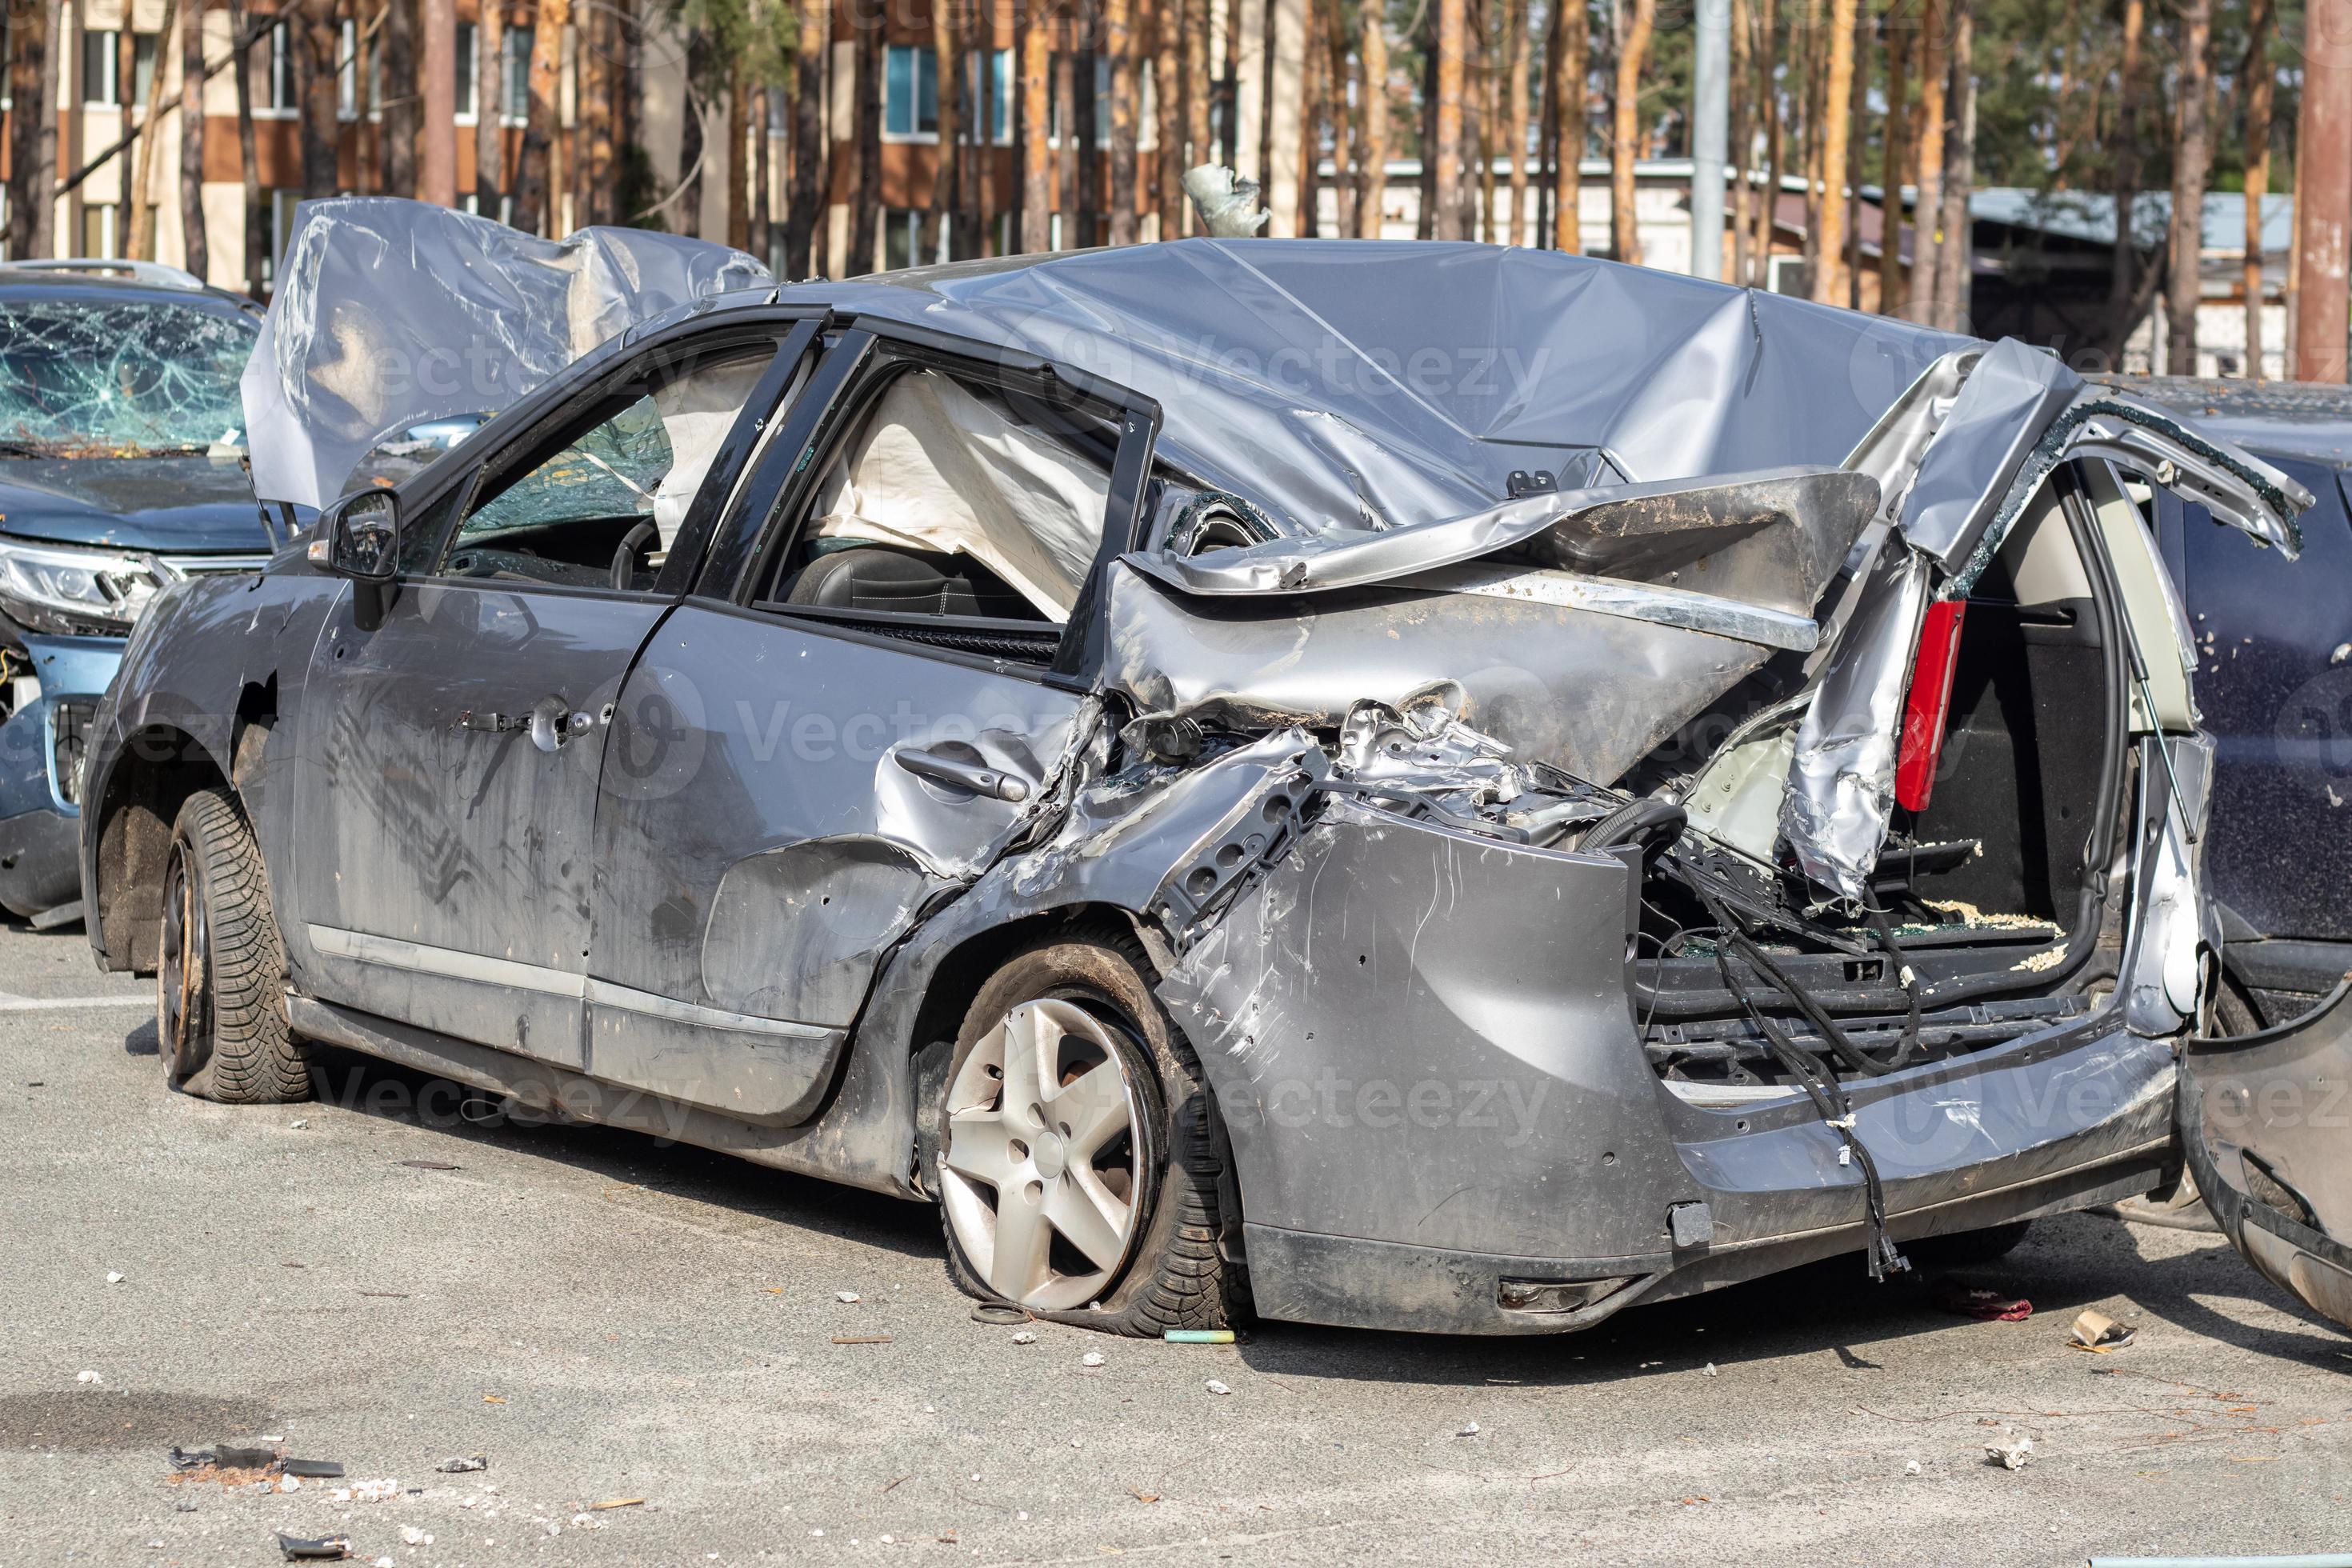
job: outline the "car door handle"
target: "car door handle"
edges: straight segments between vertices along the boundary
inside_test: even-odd
[[[458,721],[458,728],[479,732],[499,733],[528,728],[530,723],[529,716],[468,710],[462,714]]]
[[[572,737],[593,728],[595,717],[584,711],[572,711],[561,697],[543,699],[530,712],[513,714],[489,710],[467,710],[458,720],[459,729],[490,734],[527,731],[540,750],[553,752]]]
[[[898,764],[916,776],[1013,804],[1027,800],[1030,791],[1028,783],[1016,775],[933,752],[903,749],[894,753]]]

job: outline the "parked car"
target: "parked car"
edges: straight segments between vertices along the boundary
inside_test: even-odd
[[[146,264],[39,262],[0,265],[0,906],[41,926],[66,923],[79,915],[79,815],[85,735],[91,710],[114,674],[127,632],[159,591],[191,575],[259,564],[272,545],[244,468],[239,381],[259,327],[260,308],[175,270]]]
[[[304,419],[318,382],[392,385],[349,349],[464,319],[445,290],[496,291],[516,342],[575,320],[572,258],[433,208],[349,201],[310,208],[270,333],[327,357],[257,356],[256,452],[329,503],[310,538],[255,573],[178,587],[144,619],[94,725],[82,868],[100,963],[155,973],[168,1080],[231,1103],[302,1096],[307,1040],[361,1050],[572,1119],[639,1130],[940,1206],[950,1274],[971,1293],[1121,1333],[1269,1318],[1440,1331],[1550,1332],[1823,1257],[1861,1252],[1874,1277],[1948,1237],[1992,1251],[2028,1220],[2158,1188],[2188,1163],[2230,1202],[2259,1157],[2271,1055],[2198,1067],[2217,967],[2198,859],[2213,753],[2192,721],[2194,652],[2125,471],[2192,492],[2216,515],[2291,555],[2309,495],[2267,464],[2033,352],[1583,258],[1475,246],[1201,240],[791,287],[716,288],[628,323],[415,476],[345,497]],[[2325,1189],[2273,1274],[2329,1266]],[[2333,1050],[2342,998],[2260,1053]],[[415,422],[454,411],[415,388],[369,416]],[[2184,1051],[2199,1118],[2184,1151],[2174,1120]],[[2274,1162],[2249,1201],[2275,1214],[2294,1173]]]
[[[2225,985],[2220,1001],[2226,1032],[2242,1033],[2288,1021],[2314,1007],[2352,967],[2352,516],[2347,518],[2345,480],[2352,467],[2352,394],[2340,386],[2137,376],[2111,384],[2190,416],[2289,476],[2318,499],[2304,519],[2304,560],[2236,547],[2194,499],[2158,490],[2154,513],[2161,553],[2184,599],[2200,662],[2196,688],[2203,727],[2216,742],[2215,795],[2206,849],[2207,884],[2221,921]]]

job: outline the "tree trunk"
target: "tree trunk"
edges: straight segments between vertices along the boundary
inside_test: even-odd
[[[1185,137],[1189,100],[1195,85],[1186,79],[1181,60],[1186,29],[1183,0],[1153,0],[1154,132],[1156,146],[1154,188],[1160,240],[1181,237],[1182,204],[1181,178],[1185,167]]]
[[[381,41],[382,70],[385,91],[381,110],[383,188],[385,195],[414,199],[418,190],[418,142],[421,127],[418,66],[418,0],[385,0]],[[364,125],[364,82],[358,87]],[[340,30],[335,35],[340,51]]]
[[[193,0],[181,21],[181,207],[185,269],[200,279],[209,280],[209,247],[202,198],[203,167],[205,131],[202,100],[205,73],[203,9]]]
[[[501,195],[504,185],[504,6],[500,0],[481,0],[477,37],[476,84],[476,208],[481,216],[496,220],[501,217]]]
[[[258,177],[255,127],[252,116],[252,80],[253,51],[249,48],[231,68],[234,82],[245,213],[244,251],[247,291],[257,300],[263,298],[270,247],[270,214],[264,202]],[[233,39],[242,42],[247,37],[247,16],[242,0],[227,0]]]
[[[970,126],[972,235],[971,256],[990,255],[995,247],[995,126],[997,122],[996,85],[992,64],[996,45],[996,0],[977,0],[965,42],[970,56],[972,99]]]
[[[1433,150],[1425,150],[1434,185],[1432,237],[1444,242],[1466,237],[1462,184],[1467,0],[1435,0],[1435,92],[1433,128]]]
[[[1386,185],[1385,166],[1389,154],[1392,109],[1390,92],[1390,59],[1381,0],[1360,0],[1360,132],[1358,138],[1355,208],[1357,237],[1378,238],[1381,234]]]
[[[1641,258],[1636,209],[1635,163],[1641,150],[1640,85],[1655,17],[1655,0],[1634,0],[1616,60],[1612,101],[1612,249],[1617,260],[1637,265]]]
[[[2165,372],[2175,376],[2197,374],[2197,309],[2200,295],[2201,217],[2211,153],[2211,0],[2184,0],[2180,16],[2180,56],[2176,97],[2168,278],[2167,289],[2168,335]]]
[[[1732,256],[1729,278],[1737,286],[1748,286],[1751,274],[1751,180],[1754,90],[1750,7],[1748,0],[1731,0],[1730,52],[1729,156],[1726,172],[1729,189]]]
[[[2125,0],[2118,95],[2112,153],[2116,232],[2111,262],[2104,349],[2108,359],[2119,366],[2123,346],[2136,321],[2137,226],[2134,207],[2138,174],[2141,64],[2145,23],[2145,0]]]
[[[1056,175],[1059,211],[1065,217],[1059,248],[1072,248],[1079,246],[1077,217],[1079,159],[1076,150],[1076,105],[1075,89],[1076,58],[1074,52],[1064,51],[1054,60],[1052,89],[1055,102],[1055,118],[1063,128],[1059,164]]]
[[[1434,4],[1420,5],[1417,14],[1421,16],[1421,89],[1419,108],[1419,200],[1416,238],[1423,241],[1436,237],[1439,203],[1437,178],[1439,137],[1437,129],[1439,102],[1438,75],[1441,54],[1437,42],[1438,16]]]
[[[844,262],[844,272],[851,277],[874,271],[879,226],[879,189],[881,134],[882,7],[873,4],[856,4],[850,6],[854,35],[852,96],[856,175],[851,206],[852,217],[849,253]]]
[[[961,143],[961,89],[963,72],[954,65],[963,58],[960,12],[962,0],[935,0],[931,13],[937,93],[937,158],[928,224],[922,247],[922,261],[934,262],[945,255],[962,256],[968,243],[961,216],[964,150]]]
[[[2253,380],[2264,380],[2263,204],[2269,184],[2275,73],[2269,57],[2275,16],[2271,0],[2250,0],[2247,50],[2242,74],[2245,88],[2244,252],[2242,268],[2247,353],[2243,374]]]
[[[1355,163],[1361,142],[1362,99],[1350,96],[1351,71],[1344,0],[1324,0],[1321,12],[1323,29],[1325,114],[1332,137],[1334,236],[1341,237],[1356,236],[1359,185]]]
[[[1946,98],[1952,110],[1946,142],[1934,326],[1957,332],[1967,329],[1971,239],[1969,203],[1972,185],[1976,129],[1976,74],[1973,68],[1973,17],[1970,0],[1951,0],[1949,17],[1950,84]]]
[[[1109,89],[1110,142],[1110,243],[1115,246],[1131,245],[1137,238],[1137,116],[1132,0],[1103,0],[1104,39],[1110,57]]]
[[[177,0],[166,0],[156,40],[156,47],[135,159],[135,171],[127,182],[129,199],[128,247],[125,253],[130,258],[154,260],[157,220],[156,204],[150,201],[162,141],[160,131],[169,57],[168,50],[178,13]]]
[[[1184,169],[1211,161],[1213,155],[1211,139],[1212,108],[1218,92],[1212,77],[1215,57],[1213,36],[1213,0],[1185,0],[1183,76],[1185,83],[1185,151],[1179,162]],[[1180,188],[1173,199],[1181,214],[1190,211]]]
[[[1811,298],[1818,302],[1843,304],[1846,295],[1844,244],[1847,217],[1847,173],[1854,82],[1854,29],[1858,0],[1832,0],[1820,139],[1822,186]]]
[[[617,210],[619,160],[615,126],[619,95],[615,81],[619,38],[613,8],[603,0],[594,0],[579,29],[576,55],[578,66],[581,211],[585,224],[611,225],[623,216]],[[736,64],[734,105],[739,110],[738,133],[731,144],[729,168],[733,190],[743,190],[745,149],[741,121],[749,118],[748,80],[740,61]],[[743,239],[749,240],[749,218],[746,213]]]
[[[772,211],[772,103],[775,89],[762,86],[752,94],[752,127],[751,249],[763,265],[773,266]]]
[[[1528,210],[1530,96],[1529,73],[1533,60],[1528,0],[1500,0],[1506,8],[1504,70],[1506,74],[1499,121],[1508,154],[1508,217],[1501,237],[1505,244],[1525,247],[1529,239],[1529,216]]]
[[[1871,22],[1866,5],[1858,5],[1851,35],[1853,61],[1848,98],[1848,135],[1845,165],[1844,291],[1840,302],[1853,310],[1861,309],[1863,273],[1859,210],[1864,177],[1871,79]]]
[[[824,276],[827,270],[824,242],[829,154],[824,108],[827,6],[824,0],[798,0],[794,66],[795,86],[790,148],[792,166],[785,242],[785,271],[793,279]]]
[[[1039,15],[1039,0],[1032,0],[1022,41],[1021,102],[1023,153],[1023,229],[1020,247],[1024,253],[1041,254],[1051,250],[1053,200],[1051,127],[1051,95],[1055,20],[1059,9],[1048,7]],[[1163,127],[1167,110],[1162,103]]]
[[[679,154],[680,185],[670,205],[682,234],[699,237],[701,232],[707,159],[707,136],[704,92],[712,72],[715,47],[709,31],[696,29],[688,37],[684,61],[684,84]]]
[[[1582,247],[1580,221],[1581,166],[1588,137],[1587,86],[1590,70],[1590,14],[1584,0],[1554,0],[1562,13],[1557,61],[1550,68],[1555,85],[1556,118],[1556,163],[1553,247],[1570,255],[1580,254]]]
[[[303,0],[298,14],[300,25],[294,38],[303,195],[308,199],[334,196],[340,188],[337,163],[337,68],[340,43],[335,0]]]
[[[1882,140],[1882,235],[1878,273],[1880,314],[1899,315],[1906,300],[1907,277],[1900,260],[1903,206],[1901,190],[1907,173],[1909,119],[1909,74],[1914,36],[1896,11],[1886,12],[1886,110]]]
[[[1071,63],[1071,90],[1075,118],[1066,121],[1074,132],[1069,151],[1076,169],[1076,237],[1069,242],[1076,248],[1091,247],[1100,242],[1100,151],[1102,128],[1098,124],[1097,95],[1099,0],[1077,0],[1077,41]]]
[[[513,226],[530,235],[551,228],[552,144],[560,116],[559,80],[562,39],[570,11],[570,0],[537,0],[528,74],[529,98],[520,158]],[[680,216],[688,234],[698,224],[698,209],[690,195]],[[688,129],[690,133],[698,124],[692,90],[688,90]],[[694,76],[689,63],[689,87]]]
[[[1763,120],[1767,174],[1756,216],[1756,233],[1751,260],[1753,286],[1769,288],[1775,240],[1778,207],[1785,165],[1785,132],[1776,69],[1782,52],[1779,39],[1777,0],[1761,0],[1759,14],[1759,49],[1756,74]]]
[[[57,120],[55,100],[60,11],[59,0],[11,0],[8,8],[8,85],[14,108],[8,116],[10,173],[7,183],[7,252],[12,259],[47,258],[52,254]]]
[[[1466,41],[1467,58],[1476,69],[1475,90],[1465,94],[1465,153],[1475,154],[1475,167],[1465,171],[1465,200],[1475,203],[1475,224],[1465,226],[1465,234],[1473,229],[1480,242],[1495,242],[1495,125],[1499,114],[1498,91],[1500,85],[1496,52],[1495,5],[1502,0],[1470,0]]]
[[[1323,128],[1333,102],[1328,84],[1327,51],[1319,47],[1323,14],[1336,0],[1301,0],[1301,37],[1299,83],[1300,111],[1297,144],[1289,150],[1297,173],[1297,237],[1319,237],[1319,168]],[[1344,139],[1334,137],[1335,147]]]
[[[1913,259],[1909,273],[1909,318],[1924,323],[1934,321],[1937,308],[1937,264],[1943,225],[1943,176],[1948,131],[1949,62],[1947,37],[1950,17],[1949,0],[1925,0],[1918,68],[1920,87],[1919,134],[1915,151],[1916,188]]]
[[[737,249],[749,249],[751,244],[751,203],[747,164],[751,162],[750,130],[751,96],[749,77],[741,59],[730,60],[728,72],[727,243]],[[594,134],[592,131],[590,163],[593,163]]]

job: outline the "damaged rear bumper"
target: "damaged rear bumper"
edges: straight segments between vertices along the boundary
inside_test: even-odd
[[[1634,879],[1624,859],[1515,846],[1335,798],[1297,846],[1171,970],[1160,992],[1195,1045],[1232,1141],[1253,1292],[1261,1313],[1274,1318],[1423,1331],[1542,1332],[1580,1329],[1636,1300],[1689,1294],[1864,1246],[1864,1181],[1810,1102],[1793,1092],[1700,1102],[1658,1079],[1641,1050],[1628,998]],[[2172,1158],[2173,1043],[2130,1034],[2115,1006],[2067,1026],[1850,1086],[1858,1140],[1875,1158],[1897,1241],[2069,1210],[2147,1190]]]

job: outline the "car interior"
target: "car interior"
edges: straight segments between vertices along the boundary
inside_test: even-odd
[[[1654,761],[1626,783],[1651,787],[1679,778],[1685,800],[1705,801],[1721,785],[1754,813],[1743,849],[1739,805],[1692,809],[1691,821],[1712,837],[1685,836],[1673,863],[1653,859],[1644,883],[1635,1000],[1654,1068],[1696,1098],[1768,1091],[1783,1080],[1764,1020],[1808,1049],[1836,1048],[1849,1068],[1866,1073],[1983,1047],[2087,1012],[2112,977],[2113,954],[2098,938],[2114,908],[2095,893],[2124,804],[2126,681],[2111,595],[2095,585],[2100,568],[2085,550],[2099,506],[2130,502],[2087,489],[2070,506],[2053,482],[2029,507],[1965,602],[1941,741],[1927,799],[1897,807],[1861,915],[1812,904],[1800,878],[1754,849],[1770,844],[1801,703],[1802,660],[1785,655],[1733,694],[1721,719],[1732,737],[1694,769]],[[1717,914],[1736,910],[1747,940],[1725,933]]]
[[[869,631],[968,652],[1034,661],[1049,660],[1100,545],[1119,430],[1106,417],[931,365],[908,363],[871,383],[826,458],[820,478],[756,602],[763,606],[851,622]]]

